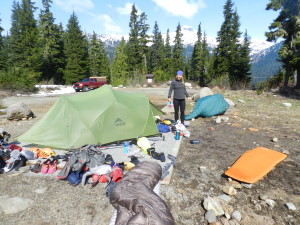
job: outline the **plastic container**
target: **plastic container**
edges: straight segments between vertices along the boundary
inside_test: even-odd
[[[200,142],[200,140],[196,139],[190,140],[190,143],[193,144],[199,144]]]
[[[175,140],[180,140],[180,132],[178,131],[176,131],[175,138]]]
[[[124,154],[128,154],[129,152],[129,142],[124,142],[123,148]]]

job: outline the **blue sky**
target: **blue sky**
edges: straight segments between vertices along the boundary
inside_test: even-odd
[[[91,33],[94,31],[98,34],[121,34],[128,35],[129,31],[129,21],[132,4],[135,3],[139,13],[144,12],[147,16],[147,22],[150,26],[150,32],[151,34],[156,20],[161,32],[165,34],[168,28],[171,33],[175,31],[179,22],[183,26],[189,26],[196,30],[200,22],[202,29],[206,32],[207,36],[215,38],[224,20],[223,13],[223,6],[227,0],[137,0],[133,1],[127,0],[53,0],[51,11],[56,19],[55,23],[62,23],[65,27],[73,11],[77,16],[82,30]],[[268,31],[268,27],[273,20],[277,17],[278,12],[270,11],[265,10],[267,3],[271,0],[233,0],[239,16],[240,16],[240,31],[244,33],[246,29],[252,40],[265,40],[264,32]],[[0,0],[0,10],[1,26],[6,30],[1,34],[5,35],[8,32],[11,25],[11,12],[13,0]],[[35,0],[37,7],[42,8],[41,0]],[[40,9],[36,10],[36,20],[38,14]]]

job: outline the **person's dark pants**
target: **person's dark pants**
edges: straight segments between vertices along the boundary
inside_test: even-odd
[[[179,109],[180,111],[180,118],[182,125],[184,122],[185,113],[184,115],[185,110],[185,99],[173,99],[173,103],[175,114],[175,120],[176,122],[179,118]]]

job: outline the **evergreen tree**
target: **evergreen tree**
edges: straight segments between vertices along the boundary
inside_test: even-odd
[[[139,41],[140,49],[142,57],[142,66],[141,64],[142,74],[148,73],[147,72],[147,60],[146,56],[148,52],[148,47],[147,45],[149,41],[149,36],[147,33],[150,27],[146,22],[147,21],[147,17],[145,13],[143,11],[139,17]]]
[[[202,48],[202,39],[201,22],[198,26],[197,37],[196,44],[195,42],[194,47],[191,60],[191,74],[190,78],[200,82],[201,74],[201,62],[203,49]],[[203,82],[202,80],[201,83]]]
[[[36,9],[33,2],[29,0],[22,0],[21,5],[14,0],[11,18],[12,24],[10,31],[10,35],[7,40],[7,77],[5,78],[6,86],[11,89],[26,90],[33,90],[36,83],[39,78],[41,73],[42,57],[42,53],[40,43],[39,35],[37,26],[37,22],[34,17],[34,12]]]
[[[6,68],[6,59],[5,55],[4,42],[4,37],[2,35],[3,30],[4,30],[1,26],[1,21],[2,21],[0,17],[0,70],[2,70]]]
[[[210,53],[208,48],[207,37],[205,31],[204,33],[202,43],[202,56],[201,60],[202,62],[202,66],[201,70],[202,74],[201,73],[202,81],[200,78],[200,82],[203,82],[202,85],[205,86],[209,83],[210,79],[209,74],[209,70],[211,58]]]
[[[184,51],[183,42],[182,38],[183,34],[181,33],[181,29],[180,22],[177,27],[176,32],[174,43],[173,54],[172,53],[173,64],[173,68],[172,73],[174,77],[174,74],[179,70],[184,70],[185,66],[183,53]]]
[[[167,73],[168,77],[168,79],[171,79],[175,76],[172,73],[173,69],[172,68],[172,48],[170,44],[170,39],[169,30],[168,28],[166,35],[166,40],[164,50],[165,59],[163,63],[163,70]]]
[[[152,44],[149,51],[150,52],[149,57],[149,72],[152,73],[157,70],[162,68],[163,64],[163,61],[165,57],[164,52],[164,44],[161,32],[160,31],[156,20],[155,23],[154,27],[153,34]]]
[[[107,57],[106,50],[102,41],[100,40],[102,39],[97,39],[97,36],[95,32],[93,32],[93,33],[90,45],[90,72],[92,76],[97,76],[95,77],[102,76],[106,76],[108,80],[110,75],[109,69],[109,65]]]
[[[64,70],[64,79],[67,84],[71,84],[88,76],[89,76],[88,65],[89,67],[88,60],[89,60],[88,53],[88,42],[85,36],[81,31],[77,17],[73,11],[73,14],[71,15],[67,25],[67,29],[65,33],[64,44],[64,53],[66,57],[66,66]]]
[[[251,80],[251,71],[250,73],[251,68],[251,64],[250,51],[251,53],[250,44],[250,38],[248,35],[247,30],[244,35],[244,39],[242,44],[239,50],[239,55],[236,61],[231,66],[234,68],[231,70],[236,70],[236,72],[237,76],[236,76],[238,88],[242,88],[247,87]]]
[[[230,86],[234,88],[238,86],[243,77],[248,76],[242,73],[238,69],[234,64],[240,64],[239,60],[241,47],[239,40],[241,33],[239,30],[240,25],[239,21],[239,17],[236,11],[233,10],[233,3],[231,0],[227,0],[224,7],[224,17],[225,19],[218,34],[217,40],[219,45],[215,48],[214,53],[214,72],[216,77],[229,77]]]
[[[42,2],[44,9],[40,10],[39,21],[39,28],[41,39],[41,43],[43,43],[43,69],[42,67],[43,74],[42,79],[47,81],[51,80],[55,83],[61,83],[63,79],[63,75],[60,69],[64,67],[63,45],[62,38],[62,34],[59,26],[54,23],[54,19],[51,9],[52,0],[42,0]]]
[[[34,13],[37,8],[34,6],[34,2],[30,0],[22,0],[21,9],[19,16],[20,25],[21,31],[21,44],[23,59],[21,63],[23,67],[31,69],[36,72],[40,71],[42,62],[41,59],[41,48],[39,40],[39,36],[36,19],[34,17]]]
[[[141,65],[143,61],[141,49],[140,47],[139,34],[140,29],[139,28],[139,24],[140,24],[138,20],[137,10],[134,3],[133,3],[130,17],[129,28],[130,26],[129,40],[126,46],[127,63],[130,71],[133,71],[141,68]]]
[[[12,24],[10,30],[10,35],[8,38],[8,50],[9,48],[8,57],[8,64],[11,67],[20,63],[21,59],[23,59],[22,54],[21,41],[22,37],[21,36],[20,15],[21,8],[19,2],[13,1],[11,18],[11,22]]]
[[[285,81],[284,83],[287,87],[289,78],[295,73],[294,80],[295,84],[295,88],[300,88],[300,38],[299,34],[300,30],[300,22],[299,18],[300,12],[300,2],[295,0],[270,0],[265,10],[269,10],[271,9],[276,11],[280,10],[279,15],[269,27],[270,32],[266,32],[267,40],[270,41],[275,41],[279,38],[283,38],[284,42],[279,52],[279,56],[280,56],[284,66],[285,72]]]
[[[39,71],[41,66],[41,51],[39,43],[39,38],[37,24],[36,20],[34,18],[34,11],[37,9],[34,7],[34,3],[29,0],[22,0],[21,5],[14,1],[13,5],[12,14],[12,26],[10,30],[9,45],[9,66],[15,66],[25,68],[29,68],[34,71]]]
[[[124,39],[123,37],[120,43],[117,47],[116,47],[114,56],[115,55],[112,65],[111,84],[114,85],[118,85],[122,84],[123,85],[127,85],[128,78],[127,80],[128,73],[128,69],[129,67],[127,63],[127,57],[125,53],[126,44]]]

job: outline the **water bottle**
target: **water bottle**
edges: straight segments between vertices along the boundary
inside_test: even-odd
[[[190,140],[190,143],[193,144],[199,144],[200,142],[200,140],[196,139]]]
[[[180,140],[180,132],[178,131],[176,131],[175,138],[175,140]]]
[[[123,147],[124,154],[128,154],[129,152],[129,148],[128,150],[129,146],[129,142],[124,142]]]

